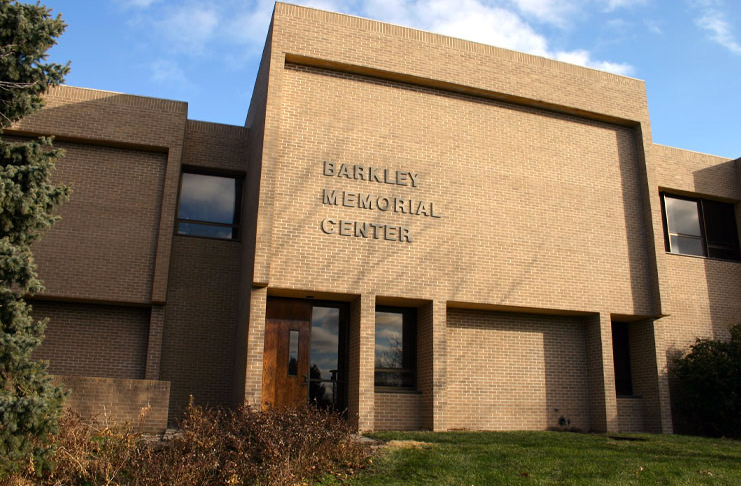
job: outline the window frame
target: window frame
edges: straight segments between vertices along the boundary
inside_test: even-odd
[[[374,341],[374,389],[379,392],[416,393],[418,384],[418,322],[417,309],[413,307],[404,307],[381,305],[376,305],[374,316],[379,312],[402,314],[402,346],[404,329],[408,325],[412,327],[412,342],[408,351],[405,347],[402,347],[402,357],[407,353],[413,353],[409,360],[413,363],[413,368],[380,368],[376,367],[375,358],[375,338]],[[383,372],[406,373],[412,375],[412,385],[407,386],[399,385],[377,385],[375,379],[376,372]],[[375,329],[377,332],[377,323],[374,323]]]
[[[244,181],[244,173],[233,171],[183,166],[180,173],[175,217],[174,234],[178,236],[224,241],[240,242],[242,237],[241,224],[241,215],[243,207]],[[235,201],[233,223],[222,223],[210,221],[180,218],[180,210],[182,198],[183,182],[183,178],[185,174],[190,174],[234,179],[235,183]],[[227,228],[231,228],[233,237],[229,238],[181,233],[179,229],[181,223]]]
[[[661,190],[660,194],[661,204],[662,220],[664,232],[665,250],[668,254],[725,261],[741,261],[741,253],[739,241],[738,227],[735,204],[729,202],[717,200],[672,193]],[[669,221],[669,217],[666,205],[666,197],[697,203],[698,219],[700,234],[699,238],[702,248],[703,255],[696,255],[688,253],[672,252],[671,241],[671,235],[688,238],[696,238],[692,235],[686,235],[679,233],[670,233]],[[708,240],[708,231],[706,226],[705,205],[703,203],[723,204],[729,206],[733,213],[732,223],[735,236],[735,247],[730,250],[736,252],[734,257],[725,258],[717,256],[710,256],[710,250],[711,246]]]

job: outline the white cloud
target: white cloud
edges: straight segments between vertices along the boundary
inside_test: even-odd
[[[627,64],[592,59],[587,50],[577,50],[572,52],[558,51],[551,49],[545,36],[539,33],[513,10],[501,7],[508,2],[497,2],[489,0],[421,0],[417,1],[401,0],[392,3],[397,6],[386,9],[380,8],[373,13],[364,10],[360,13],[384,21],[389,21],[442,34],[559,60],[623,75],[633,73],[633,67]],[[583,1],[519,0],[512,0],[520,10],[533,15],[536,10],[541,9],[537,17],[544,22],[549,18],[551,23],[565,25],[569,16],[574,14]],[[371,0],[360,3],[367,5],[387,4],[389,0]],[[635,3],[643,0],[620,0],[620,4]]]
[[[567,26],[570,18],[579,10],[579,2],[559,0],[512,0],[516,6],[524,15],[533,17],[542,22],[549,23],[562,27]]]
[[[159,59],[153,62],[150,67],[151,73],[151,78],[155,83],[172,86],[175,85],[190,87],[191,85],[185,74],[178,64],[172,60]]]
[[[622,74],[632,73],[632,67],[623,63],[592,59],[588,51],[581,49],[569,52],[553,49],[545,36],[537,31],[525,18],[565,28],[581,9],[596,1],[612,9],[641,3],[645,0],[347,0],[297,0],[303,5],[357,15],[514,50]],[[168,43],[168,48],[187,55],[203,55],[208,44],[219,44],[224,64],[240,65],[261,51],[273,8],[273,0],[259,0],[249,3],[233,0],[218,2],[187,3],[175,6],[164,5],[154,11],[152,23],[156,30]],[[128,0],[145,3],[154,0]]]
[[[446,1],[431,1],[427,8],[418,13],[425,29],[442,34],[506,48],[541,55],[547,55],[547,42],[545,38],[536,32],[515,13],[498,7],[489,7],[476,0],[463,0],[458,4]]]
[[[258,0],[255,5],[250,8],[242,9],[227,13],[222,27],[221,34],[229,41],[240,44],[251,44],[253,47],[261,49],[264,43],[273,10],[274,4],[273,0]]]
[[[656,21],[646,19],[648,20],[644,20],[644,24],[648,29],[651,32],[655,34],[662,35],[663,35],[663,31],[660,26],[660,24]]]
[[[629,75],[633,73],[634,69],[631,65],[623,63],[616,63],[605,61],[598,61],[592,60],[588,51],[584,50],[574,50],[576,51],[564,52],[557,52],[554,58],[560,61],[610,72],[621,75]]]
[[[741,55],[741,46],[734,36],[730,24],[725,20],[723,14],[719,11],[711,8],[705,10],[700,18],[696,19],[697,25],[706,31],[709,39],[721,45],[726,48],[734,54]]]
[[[600,0],[601,2],[606,4],[605,9],[606,11],[611,12],[621,8],[628,8],[637,5],[645,4],[647,0]]]
[[[205,43],[212,38],[220,22],[217,11],[212,6],[191,3],[171,9],[166,10],[163,18],[154,22],[155,27],[171,43],[174,50],[180,50],[199,54],[203,52]]]
[[[149,7],[160,0],[117,0],[117,3],[121,4],[124,8],[142,8],[144,9]]]

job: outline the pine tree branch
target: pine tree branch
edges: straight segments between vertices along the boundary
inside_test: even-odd
[[[5,89],[3,90],[9,91],[12,89],[26,89],[37,85],[39,81],[35,81],[30,83],[17,82],[5,81],[0,80],[0,89]]]

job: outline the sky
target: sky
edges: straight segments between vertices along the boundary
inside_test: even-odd
[[[645,80],[654,142],[730,158],[741,158],[741,0],[296,0],[291,3],[360,16],[547,57]],[[75,86],[187,101],[190,119],[237,125],[244,124],[273,6],[272,0],[41,0],[56,14],[61,14],[69,27],[49,54],[52,62],[72,62],[66,83]]]

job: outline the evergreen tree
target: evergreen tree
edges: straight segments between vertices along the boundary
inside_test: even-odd
[[[24,298],[42,290],[42,284],[36,273],[30,245],[57,219],[53,214],[57,205],[68,197],[69,188],[52,184],[50,178],[56,161],[63,153],[51,147],[51,140],[42,138],[37,141],[19,142],[0,142],[0,478],[19,468],[31,466],[38,472],[49,466],[50,452],[47,445],[50,434],[55,434],[65,392],[53,385],[43,363],[33,361],[30,354],[40,345],[46,322],[33,320]],[[9,0],[0,0],[0,132],[27,115],[39,110],[42,105],[42,95],[52,86],[60,84],[69,67],[45,62],[47,52],[66,28],[60,16],[53,18],[49,10],[39,4],[28,5]]]

